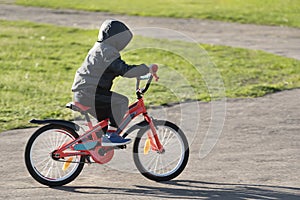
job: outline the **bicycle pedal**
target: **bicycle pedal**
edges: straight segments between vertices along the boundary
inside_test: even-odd
[[[114,149],[126,149],[128,147],[125,145],[118,145],[120,146],[115,146]]]
[[[86,155],[85,160],[88,165],[92,164],[90,157],[91,156],[87,156]]]

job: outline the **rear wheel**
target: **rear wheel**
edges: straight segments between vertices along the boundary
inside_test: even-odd
[[[164,152],[159,152],[152,148],[147,133],[152,130],[147,126],[139,131],[136,140],[135,138],[133,153],[134,157],[134,161],[138,170],[147,178],[156,181],[167,181],[172,179],[176,177],[183,171],[187,164],[189,155],[189,149],[187,140],[183,132],[174,124],[170,122],[166,121],[153,121],[160,141],[164,149]]]
[[[26,166],[29,172],[34,179],[40,183],[49,186],[60,186],[68,183],[72,181],[79,175],[83,168],[84,164],[84,156],[76,156],[68,157],[63,160],[58,160],[53,158],[52,153],[59,147],[71,140],[79,137],[77,133],[73,130],[67,127],[60,125],[46,125],[35,132],[30,138],[27,144],[25,151],[25,160]]]

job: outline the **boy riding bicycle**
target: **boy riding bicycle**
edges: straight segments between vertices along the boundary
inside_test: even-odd
[[[125,139],[115,133],[122,120],[125,113],[128,108],[128,98],[120,94],[111,91],[114,79],[119,76],[130,78],[139,77],[152,72],[152,66],[148,67],[144,64],[136,65],[128,65],[122,60],[119,52],[125,48],[131,40],[133,35],[127,26],[122,22],[115,20],[105,20],[99,30],[98,40],[89,51],[82,65],[76,72],[72,88],[72,92],[74,92],[74,101],[86,106],[91,107],[90,112],[99,121],[109,118],[109,125],[105,134],[102,139],[102,146],[117,146],[127,144],[132,141],[129,139]]]

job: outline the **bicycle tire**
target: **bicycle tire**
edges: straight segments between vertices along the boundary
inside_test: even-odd
[[[84,156],[74,156],[75,160],[80,161],[75,163],[70,163],[71,169],[67,168],[67,171],[64,171],[62,167],[65,163],[54,160],[51,156],[53,151],[58,147],[63,144],[68,140],[78,138],[79,136],[74,130],[66,126],[60,125],[49,124],[38,129],[29,139],[26,146],[25,151],[25,163],[28,171],[33,178],[40,183],[51,187],[60,186],[67,184],[74,180],[81,172],[83,168],[85,159]],[[39,159],[43,157],[43,161]]]
[[[147,142],[146,141],[148,137],[146,133],[151,130],[149,125],[144,128],[140,129],[138,133],[134,143],[133,154],[133,158],[136,166],[140,173],[147,178],[151,180],[159,182],[163,181],[167,181],[173,179],[182,173],[187,164],[189,156],[189,148],[187,139],[182,130],[176,125],[168,121],[156,120],[154,124],[157,130],[157,133],[164,148],[164,153],[159,153],[151,150],[145,155],[144,149],[146,144],[144,145],[142,144]],[[161,164],[168,161],[165,160],[171,160],[170,166],[173,162],[174,164],[170,169],[165,171],[162,166],[156,166],[160,163]],[[153,163],[150,163],[152,160],[155,161],[155,166],[153,170]],[[176,149],[172,150],[171,148],[173,145]],[[179,147],[176,148],[175,146],[179,144]],[[149,164],[146,163],[149,162]]]

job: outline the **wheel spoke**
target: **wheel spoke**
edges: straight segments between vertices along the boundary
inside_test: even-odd
[[[169,138],[172,137],[172,133],[166,130],[164,130],[163,139],[162,143],[164,147],[168,142]],[[169,132],[168,136],[166,138],[166,134]]]
[[[153,155],[152,158],[153,159],[151,159],[145,163],[145,166],[148,166],[149,170],[150,168],[150,167],[155,159],[155,155]]]
[[[164,165],[162,157],[160,155],[160,166],[163,166],[159,169],[161,169],[161,174],[165,173],[165,171],[163,167]]]
[[[170,131],[170,135],[169,133],[168,137],[163,145],[163,146],[167,146],[170,141],[175,137],[177,136],[173,135],[172,134]],[[176,142],[176,141],[175,140],[175,142]]]
[[[156,172],[157,170],[158,163],[159,159],[159,156],[156,156],[155,165],[154,170],[152,171]]]
[[[50,158],[47,157],[45,158],[41,161],[37,162],[35,165],[36,167],[43,164],[45,162],[50,159]],[[48,161],[48,162],[49,162],[50,161]]]

